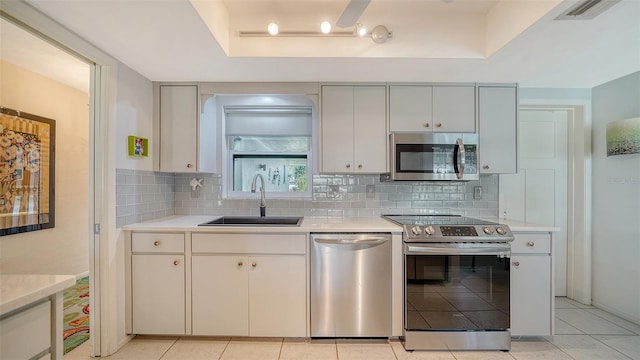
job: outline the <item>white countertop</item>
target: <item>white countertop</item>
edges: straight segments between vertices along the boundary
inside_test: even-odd
[[[346,217],[342,218],[336,217],[313,217],[305,216],[300,226],[198,226],[198,224],[207,222],[220,216],[171,216],[148,221],[124,226],[122,230],[133,231],[180,231],[203,232],[242,232],[244,233],[256,231],[263,233],[297,233],[320,232],[389,232],[402,233],[402,228],[398,225],[393,223],[378,216],[374,217]]]
[[[49,275],[27,274],[0,274],[0,315],[2,315],[63,290],[75,284],[76,277],[72,275]]]
[[[246,233],[256,231],[263,233],[297,233],[320,232],[391,232],[398,233],[402,232],[401,226],[377,216],[373,217],[305,217],[300,226],[199,226],[197,225],[219,217],[214,215],[207,216],[172,216],[124,226],[122,230],[133,231],[158,231],[223,232],[227,233],[240,232]],[[506,219],[496,218],[481,218],[485,220],[507,225],[515,232],[556,232],[561,230],[557,227]]]

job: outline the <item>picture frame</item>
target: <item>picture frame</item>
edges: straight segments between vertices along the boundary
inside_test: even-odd
[[[632,118],[609,122],[606,126],[606,140],[607,156],[611,156],[620,155],[640,153],[640,117]]]
[[[53,228],[55,227],[55,151],[56,129],[55,120],[11,109],[0,107],[0,236]]]
[[[137,136],[128,136],[128,155],[138,157],[148,157],[148,139]]]

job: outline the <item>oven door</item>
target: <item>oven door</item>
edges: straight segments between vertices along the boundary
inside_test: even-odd
[[[479,176],[477,165],[477,134],[467,134],[439,133],[435,134],[393,133],[389,136],[392,151],[390,160],[391,166],[391,176],[393,180],[477,180]]]
[[[509,271],[510,244],[475,244],[471,243],[455,244],[408,244],[404,245],[405,263],[405,314],[404,323],[406,332],[455,331],[504,331],[510,328]]]

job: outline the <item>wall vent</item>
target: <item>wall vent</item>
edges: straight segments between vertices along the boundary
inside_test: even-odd
[[[601,14],[612,6],[622,0],[585,0],[579,2],[554,19],[557,20],[590,20]]]

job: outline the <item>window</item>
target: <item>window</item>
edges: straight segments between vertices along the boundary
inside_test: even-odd
[[[235,108],[225,109],[228,158],[227,164],[228,178],[227,196],[231,198],[254,197],[250,193],[252,181],[258,173],[265,179],[265,189],[271,198],[310,197],[311,157],[311,107],[302,108],[262,108],[258,109],[246,108],[239,109]]]

